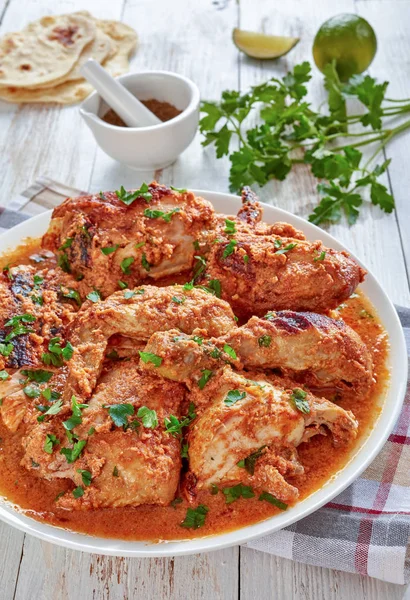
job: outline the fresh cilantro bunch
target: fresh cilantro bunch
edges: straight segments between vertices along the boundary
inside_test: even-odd
[[[377,180],[387,168],[389,160],[372,168],[373,161],[391,138],[410,126],[410,120],[390,129],[382,127],[386,118],[410,112],[410,100],[389,100],[385,98],[388,82],[380,83],[369,76],[355,76],[346,84],[341,84],[334,66],[329,64],[325,73],[325,87],[328,93],[327,111],[315,111],[306,100],[307,84],[311,78],[311,68],[308,61],[298,65],[282,79],[273,78],[243,94],[236,91],[224,91],[220,103],[202,102],[200,128],[204,136],[203,146],[214,144],[217,158],[230,155],[230,189],[237,192],[244,186],[256,183],[263,187],[270,179],[284,180],[294,165],[300,163],[309,163],[313,175],[319,179],[318,190],[323,197],[308,219],[313,223],[338,222],[344,213],[350,225],[357,220],[365,191],[369,190],[370,201],[389,214],[394,209],[394,201],[387,188]],[[365,110],[361,115],[347,115],[346,101],[351,97],[360,101]],[[370,160],[363,164],[360,146],[380,142]],[[257,124],[247,128],[247,118],[251,113],[257,115]],[[359,122],[364,129],[359,133],[350,133],[349,126]],[[239,148],[230,153],[231,146],[239,140]]]

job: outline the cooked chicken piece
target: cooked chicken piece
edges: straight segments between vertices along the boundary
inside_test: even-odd
[[[249,483],[256,489],[269,492],[284,502],[293,501],[297,495],[297,490],[286,482],[283,474],[292,473],[292,464],[297,473],[302,471],[295,454],[288,451],[318,433],[324,433],[324,425],[332,434],[334,443],[340,445],[347,444],[356,437],[358,424],[352,413],[343,409],[323,398],[319,398],[298,388],[293,388],[290,380],[269,377],[256,373],[235,373],[228,366],[214,374],[202,390],[198,388],[192,390],[190,398],[195,404],[206,407],[191,427],[188,438],[189,446],[189,461],[191,474],[188,478],[188,493],[195,494],[194,483],[197,490],[213,484],[223,485],[241,482]],[[270,450],[253,475],[236,464],[256,452],[261,452],[266,446]]]
[[[69,492],[59,499],[58,506],[71,510],[107,507],[136,506],[143,504],[155,504],[166,505],[173,499],[178,485],[181,462],[179,439],[166,432],[164,420],[171,415],[180,417],[180,407],[184,397],[184,387],[138,371],[135,361],[115,362],[109,371],[103,375],[88,407],[82,410],[82,422],[71,430],[76,437],[87,442],[76,462],[69,463],[61,452],[62,447],[72,448],[73,444],[68,441],[62,422],[70,417],[71,411],[66,408],[47,422],[34,425],[24,440],[25,452],[22,464],[45,479],[65,478],[72,479],[75,485],[83,488],[84,494],[77,498]],[[110,415],[110,408],[114,405],[127,405],[125,419],[128,423],[126,428],[116,425]],[[155,413],[156,422],[152,423],[153,428],[145,426],[137,411],[142,407],[146,407]],[[47,435],[55,436],[51,454],[45,452],[44,447]],[[88,471],[92,483],[85,485],[81,471]]]
[[[105,297],[118,290],[118,280],[125,281],[131,288],[148,278],[157,279],[167,275],[179,273],[192,268],[197,251],[194,245],[201,231],[212,227],[214,212],[211,204],[189,192],[178,192],[153,182],[148,187],[146,192],[132,200],[132,192],[126,193],[125,199],[121,200],[116,193],[110,192],[68,199],[54,210],[49,230],[43,238],[43,246],[55,252],[60,251],[60,263],[74,274],[84,276],[80,284],[83,295],[95,288]]]
[[[212,244],[207,260],[207,268],[201,279],[205,286],[208,279],[219,280],[222,290],[222,298],[228,299],[236,315],[245,318],[255,315],[262,316],[269,310],[288,310],[323,312],[336,307],[353,293],[359,283],[364,280],[365,272],[346,252],[326,248],[320,241],[313,242],[270,235],[260,235],[239,231],[231,236],[224,235]]]
[[[6,274],[0,274],[0,342],[3,346],[0,356],[0,369],[8,368],[31,367],[41,365],[41,354],[47,351],[47,342],[54,337],[64,337],[66,328],[73,318],[78,305],[64,298],[63,294],[66,287],[67,278],[65,274],[53,269],[43,270],[27,265],[22,265],[17,267],[11,267]],[[68,281],[71,286],[75,286],[75,282]]]
[[[127,297],[130,292],[118,292],[101,302],[96,302],[78,314],[72,329],[70,340],[74,348],[74,355],[68,364],[69,374],[64,396],[67,401],[73,394],[86,398],[90,397],[100,373],[109,338],[115,334],[119,334],[138,340],[146,340],[156,331],[177,328],[183,332],[191,332],[197,327],[204,328],[209,336],[223,335],[236,325],[231,308],[227,303],[200,289],[187,289],[176,285],[162,288],[151,286],[135,289],[132,298]]]
[[[372,379],[372,361],[370,353],[358,334],[342,320],[336,320],[326,316],[309,312],[280,311],[267,313],[264,318],[253,317],[243,326],[230,332],[222,340],[234,349],[240,361],[248,368],[280,368],[285,375],[293,376],[298,373],[307,385],[318,388],[333,387],[342,389],[351,388],[365,392],[370,386]]]
[[[369,351],[356,332],[341,320],[336,320],[314,313],[296,313],[291,311],[270,312],[263,318],[253,317],[242,327],[232,329],[223,337],[206,339],[206,331],[193,331],[194,335],[186,335],[176,330],[162,331],[153,334],[145,347],[145,351],[161,357],[162,361],[158,367],[146,363],[144,367],[172,380],[189,383],[192,378],[199,378],[202,369],[215,369],[228,362],[240,368],[280,369],[283,374],[297,379],[310,387],[318,389],[333,388],[341,390],[354,389],[363,393],[369,388],[372,380],[372,361]],[[226,345],[235,352],[228,354],[224,351]]]
[[[0,415],[5,425],[11,432],[15,432],[22,423],[27,424],[36,416],[40,416],[39,408],[47,405],[46,398],[41,394],[45,389],[53,390],[54,394],[60,394],[65,382],[65,368],[56,369],[55,367],[46,367],[51,376],[47,382],[40,384],[33,382],[28,379],[26,371],[30,373],[34,369],[20,369],[9,375],[7,379],[0,381],[0,397],[2,401],[0,405]]]

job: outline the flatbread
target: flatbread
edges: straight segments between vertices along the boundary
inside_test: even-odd
[[[37,89],[27,89],[7,87],[8,88],[0,88],[0,99],[10,102],[17,103],[46,103],[71,104],[82,101],[93,91],[93,87],[83,79],[80,80],[64,82],[54,87]],[[101,20],[97,20],[96,23],[98,27],[111,38],[116,45],[116,53],[104,61],[103,65],[112,76],[116,77],[129,71],[129,57],[135,48],[137,43],[137,35],[134,29],[123,23],[117,21]]]
[[[0,88],[11,87],[31,88],[49,83],[59,79],[71,71],[79,58],[83,50],[96,37],[96,26],[93,20],[81,15],[65,15],[45,17],[28,25],[23,31],[19,32],[6,34],[0,41]]]

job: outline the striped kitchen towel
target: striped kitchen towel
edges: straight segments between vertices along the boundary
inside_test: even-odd
[[[410,581],[410,384],[406,396],[401,415],[393,432],[380,453],[367,470],[349,487],[332,501],[311,515],[280,531],[247,543],[248,547],[309,564],[371,576],[400,585]],[[46,210],[54,208],[68,196],[82,195],[86,192],[68,187],[45,177],[40,177],[34,184],[4,208],[0,206],[0,232]],[[405,332],[409,356],[410,352],[410,309],[397,307],[398,313]]]

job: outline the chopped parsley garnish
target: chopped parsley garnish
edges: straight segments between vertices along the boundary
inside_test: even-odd
[[[287,504],[279,500],[274,496],[268,492],[262,492],[259,497],[258,499],[261,501],[266,501],[282,510],[286,510],[289,506]]]
[[[14,348],[14,345],[11,343],[4,343],[0,342],[0,354],[5,357],[7,357],[10,355]]]
[[[289,244],[283,248],[282,248],[275,253],[276,254],[278,255],[287,253],[288,252],[297,246],[297,243],[291,243]]]
[[[73,242],[74,238],[67,238],[64,242],[64,243],[57,249],[61,251],[71,247],[71,246]]]
[[[179,298],[175,296],[172,297],[172,302],[176,303],[177,304],[183,304],[186,300],[186,298],[185,297]]]
[[[151,264],[148,261],[144,252],[142,255],[141,262],[141,264],[146,271],[149,272],[151,268]]]
[[[158,421],[156,411],[152,410],[145,406],[138,408],[137,417],[141,418],[142,424],[145,428],[150,428],[152,429],[158,426]]]
[[[73,395],[71,399],[72,413],[71,417],[67,420],[63,422],[63,426],[67,431],[71,431],[78,425],[82,423],[82,415],[81,411],[89,405],[85,404],[81,404],[77,403],[76,397]]]
[[[23,388],[23,391],[27,397],[32,398],[37,398],[39,397],[41,393],[38,387],[34,385],[28,385]]]
[[[147,184],[143,183],[140,188],[132,192],[127,192],[123,186],[121,186],[120,190],[115,192],[117,196],[122,202],[128,206],[132,204],[137,198],[142,198],[149,202],[152,198],[152,193],[149,192],[149,188]]]
[[[1,370],[0,373],[0,380],[3,381],[7,380],[9,378],[9,374],[5,370]]]
[[[237,241],[235,240],[231,240],[225,248],[223,252],[223,259],[225,259],[229,256],[234,252],[234,249],[237,244]]]
[[[175,208],[171,210],[167,212],[166,212],[159,210],[144,209],[144,216],[150,218],[154,219],[158,218],[162,218],[165,222],[169,223],[171,220],[172,216],[176,213],[180,211],[180,208]]]
[[[200,256],[194,256],[197,262],[195,264],[193,268],[193,279],[194,281],[199,278],[200,275],[205,271],[206,267],[206,260],[204,257]]]
[[[36,274],[33,278],[33,279],[34,286],[37,290],[43,282],[44,280],[44,278]]]
[[[36,317],[32,315],[28,314],[23,314],[21,315],[16,315],[14,316],[5,323],[5,326],[17,327],[22,323],[31,323],[35,321],[36,321]]]
[[[222,353],[216,346],[210,353],[210,356],[215,359],[219,359]]]
[[[189,447],[188,443],[183,443],[181,447],[181,458],[185,458],[188,459],[189,457],[188,453]]]
[[[73,490],[73,494],[74,498],[78,499],[84,495],[84,489],[80,486],[79,486]]]
[[[199,250],[200,249],[200,245],[198,240],[196,240],[193,242],[193,246],[195,250]]]
[[[224,344],[223,351],[229,356],[233,359],[236,359],[237,357],[235,350],[230,346],[228,344]]]
[[[109,255],[113,253],[118,249],[119,245],[117,244],[113,245],[115,246],[109,247],[105,247],[101,248],[101,252],[105,255]]]
[[[170,506],[171,506],[176,509],[177,505],[182,503],[183,502],[182,498],[178,497],[176,498],[170,502]]]
[[[205,291],[214,295],[219,298],[221,298],[221,284],[220,280],[216,279],[212,279],[207,282],[207,286],[197,286],[199,287]]]
[[[310,408],[309,403],[306,399],[308,393],[299,388],[295,388],[292,393],[291,398],[297,410],[305,414],[310,414]]]
[[[67,288],[68,290],[69,291],[64,291],[62,287],[61,285],[60,289],[63,297],[72,300],[74,300],[80,307],[82,303],[80,295],[77,291],[71,288]]]
[[[181,527],[189,528],[193,529],[197,529],[203,526],[205,522],[206,516],[209,511],[207,507],[200,503],[197,508],[193,509],[194,508],[188,508],[186,514],[184,521],[181,523]]]
[[[87,294],[86,298],[94,303],[95,303],[101,300],[101,298],[100,293],[96,290],[95,290]]]
[[[108,200],[107,199],[103,192],[101,190],[99,193],[100,198],[104,200]]]
[[[41,306],[42,306],[44,302],[43,297],[40,295],[41,296],[37,296],[33,294],[29,297],[31,297],[32,302]]]
[[[246,265],[249,261],[249,255],[246,254],[243,256],[243,260]]]
[[[155,367],[159,367],[162,363],[163,359],[155,354],[147,352],[139,351],[139,353],[141,360],[145,363],[152,363]]]
[[[313,259],[315,261],[313,262],[322,261],[325,259],[326,253],[325,251],[322,251],[319,256],[318,256]]]
[[[38,417],[37,416],[37,421],[41,422],[42,421],[43,421],[46,415],[55,415],[59,413],[61,411],[62,407],[62,400],[59,400],[56,402]]]
[[[258,458],[260,458],[263,454],[263,450],[267,447],[262,445],[262,447],[253,453],[252,453],[244,459],[239,461],[237,464],[238,467],[245,468],[250,475],[254,475],[255,468],[255,464]]]
[[[119,477],[119,471],[117,466],[115,465],[113,469],[113,471],[112,476],[115,477]]]
[[[241,497],[246,499],[255,497],[252,487],[243,485],[244,484],[239,484],[234,486],[225,488],[222,491],[225,496],[226,502],[228,504],[230,504],[237,500],[241,498]]]
[[[188,415],[186,417],[182,417],[181,421],[176,417],[172,414],[169,418],[165,418],[164,422],[166,431],[175,437],[182,435],[182,431],[184,427],[188,426],[196,416],[194,404],[190,403]]]
[[[68,463],[71,464],[77,460],[81,454],[83,449],[88,441],[85,440],[80,440],[74,443],[73,448],[62,448],[59,453],[65,456]]]
[[[114,349],[112,350],[106,354],[106,358],[108,358],[112,360],[119,360],[120,358],[118,352]]]
[[[77,471],[82,477],[82,481],[85,486],[87,486],[91,485],[92,477],[91,472],[87,470],[79,469],[77,469]]]
[[[137,293],[133,290],[126,290],[124,293],[124,298],[126,299],[130,299]]]
[[[58,259],[57,263],[60,268],[65,272],[67,273],[71,273],[71,268],[68,257],[66,253],[62,253],[58,255]]]
[[[187,189],[185,188],[178,188],[171,185],[170,188],[172,190],[182,194],[187,192]]]
[[[135,244],[134,248],[135,246],[135,249],[138,249],[144,246],[146,242],[145,241],[141,241],[143,242],[140,242],[136,244]]]
[[[61,347],[61,342],[62,340],[58,337],[53,337],[49,342],[48,346],[49,352],[42,354],[42,361],[47,365],[51,364],[57,367],[61,367],[63,365],[63,361],[67,361],[71,359],[74,351],[73,347],[68,340],[64,348]]]
[[[271,336],[267,335],[263,335],[258,338],[258,345],[261,347],[269,347],[271,343]]]
[[[205,386],[213,375],[213,370],[203,369],[201,371],[202,375],[198,382],[198,385],[201,390],[203,390]]]
[[[51,454],[52,454],[54,447],[60,444],[60,442],[55,435],[51,434],[47,434],[43,449],[46,453]]]
[[[114,423],[118,427],[122,427],[120,426],[126,427],[128,424],[128,416],[134,416],[134,406],[128,402],[123,404],[116,404],[109,406],[109,414]]]
[[[227,218],[226,220],[225,218],[225,228],[224,232],[228,235],[232,235],[236,233],[236,225],[235,221],[233,221]]]
[[[118,280],[118,285],[120,288],[121,289],[126,289],[128,287],[127,283],[124,282],[120,280]]]
[[[202,345],[203,341],[203,338],[199,336],[195,335],[194,335],[192,339],[194,339],[192,340],[198,344],[198,345]]]
[[[122,272],[126,275],[130,275],[131,271],[130,270],[131,265],[134,263],[135,259],[134,257],[128,257],[122,260],[121,265],[120,265]]]
[[[40,384],[42,383],[46,383],[50,380],[54,373],[52,372],[40,369],[36,370],[26,370],[21,370],[21,374],[28,378],[28,380],[33,381]]]
[[[61,395],[59,392],[55,391],[50,388],[45,388],[41,393],[44,398],[48,401],[54,401],[59,399]]]
[[[242,392],[237,389],[233,389],[235,390],[230,390],[227,394],[224,400],[225,405],[230,406],[234,405],[234,404],[240,400],[244,399],[246,396],[246,392]]]
[[[191,291],[194,287],[194,283],[191,281],[192,282],[188,282],[183,285],[183,289],[187,291]]]
[[[211,495],[217,495],[219,491],[219,489],[217,485],[213,483],[211,483],[210,487],[210,491]]]

